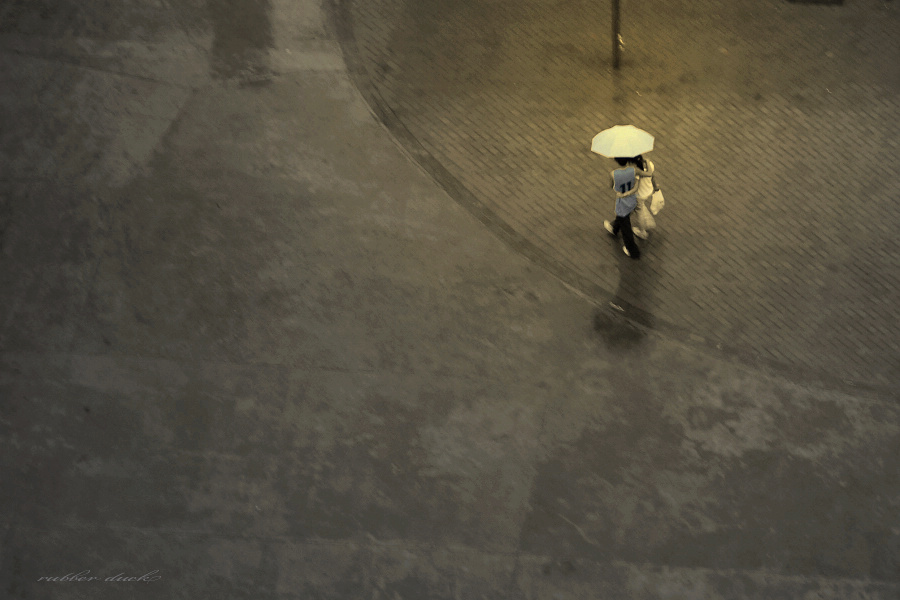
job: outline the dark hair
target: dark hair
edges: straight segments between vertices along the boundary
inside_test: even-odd
[[[646,170],[646,164],[642,156],[643,155],[639,155],[635,157],[617,157],[614,159],[619,165],[624,167],[629,163],[634,163],[641,170]]]

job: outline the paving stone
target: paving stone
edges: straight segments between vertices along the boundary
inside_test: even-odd
[[[658,0],[623,6],[624,63],[619,73],[610,70],[608,5],[586,1],[408,2],[401,0],[347,1],[344,7],[352,22],[351,64],[372,102],[384,102],[410,137],[482,205],[544,257],[544,263],[565,280],[588,282],[597,301],[605,302],[634,265],[620,262],[614,246],[598,245],[603,219],[613,211],[605,176],[612,162],[587,152],[592,134],[615,123],[632,122],[656,134],[655,160],[668,203],[642,256],[649,283],[624,295],[633,307],[653,314],[660,326],[679,324],[713,346],[726,345],[749,356],[761,351],[779,357],[782,368],[809,367],[809,377],[850,380],[860,384],[900,381],[900,357],[890,344],[900,336],[900,320],[879,305],[879,300],[900,301],[900,207],[894,197],[900,187],[898,141],[900,74],[900,9],[892,3],[866,2],[832,6],[749,0],[712,0],[676,5]]]

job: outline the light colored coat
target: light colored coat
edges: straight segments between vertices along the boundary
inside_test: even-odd
[[[633,227],[645,232],[656,227],[656,223],[646,203],[651,199],[655,189],[655,184],[653,177],[655,170],[652,162],[645,159],[647,169],[639,174],[636,194],[637,198],[634,214]]]
[[[649,200],[653,194],[655,186],[653,181],[654,167],[653,163],[649,160],[645,160],[648,170],[641,172],[645,174],[639,176],[637,195],[639,202]]]

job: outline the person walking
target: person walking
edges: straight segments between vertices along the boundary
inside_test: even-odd
[[[631,159],[632,161],[627,164],[635,166],[638,179],[637,196],[637,203],[631,219],[633,232],[636,237],[646,240],[649,236],[648,231],[656,226],[655,220],[649,208],[649,204],[654,192],[658,189],[654,177],[655,168],[652,162],[640,155]]]
[[[615,218],[613,222],[606,220],[604,225],[608,232],[616,237],[621,230],[624,244],[623,249],[624,253],[634,259],[640,258],[640,250],[635,242],[632,215],[638,207],[638,197],[639,185],[642,179],[648,178],[652,188],[652,166],[645,164],[642,155],[654,149],[654,137],[649,133],[632,125],[616,125],[600,132],[593,137],[591,143],[591,152],[614,159],[620,167],[611,172],[612,186],[616,194]],[[634,216],[645,216],[644,211]],[[643,235],[643,229],[639,228],[639,233]]]
[[[636,259],[640,258],[640,251],[634,239],[631,216],[637,206],[638,177],[647,176],[647,172],[642,169],[637,168],[635,158],[626,158],[618,157],[614,159],[620,167],[611,172],[611,183],[616,194],[615,215],[614,221],[604,220],[604,226],[611,235],[616,236],[621,232],[624,245],[623,252],[631,258]]]

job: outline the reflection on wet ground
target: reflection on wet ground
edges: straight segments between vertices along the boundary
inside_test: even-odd
[[[268,0],[208,0],[207,4],[214,35],[212,46],[212,70],[215,76],[221,79],[240,77],[246,80],[258,80],[265,77],[267,69],[267,51],[273,46],[272,26],[270,20],[270,5]]]

